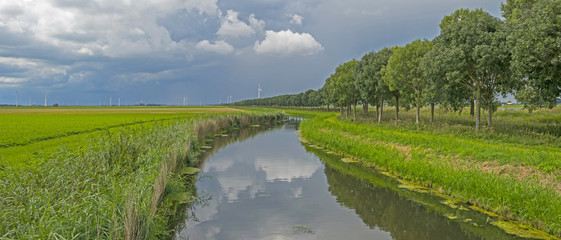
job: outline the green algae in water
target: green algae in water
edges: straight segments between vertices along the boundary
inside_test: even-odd
[[[398,187],[404,189],[405,189],[416,192],[423,193],[429,193],[430,191],[431,190],[427,188],[420,185],[415,184],[404,180],[399,180],[400,184],[401,183]]]
[[[470,205],[470,208],[476,211],[484,213],[491,217],[498,218],[500,218],[500,216],[492,212],[486,210],[482,208],[472,205],[471,207]]]
[[[508,221],[496,221],[491,223],[493,225],[502,229],[506,232],[510,234],[525,238],[550,240],[548,239],[558,239],[553,236],[541,231],[529,226],[522,224],[514,222]]]
[[[346,163],[357,163],[360,161],[350,158],[343,158],[340,160]]]
[[[205,145],[200,147],[203,149],[210,149],[213,147]]]
[[[441,202],[441,203],[446,205],[454,209],[458,209],[463,211],[467,211],[468,209],[463,206],[462,207],[461,201],[449,198],[445,201]]]

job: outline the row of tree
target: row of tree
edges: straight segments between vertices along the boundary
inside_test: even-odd
[[[494,17],[481,9],[470,10],[460,9],[442,19],[440,26],[441,34],[432,40],[416,40],[404,46],[397,46],[367,53],[359,60],[354,59],[338,66],[322,88],[316,91],[310,90],[300,94],[286,95],[269,98],[248,100],[236,103],[238,105],[296,106],[330,106],[339,107],[342,113],[350,114],[353,105],[356,118],[356,105],[361,104],[366,113],[369,105],[376,107],[377,119],[381,122],[384,103],[396,106],[396,119],[399,118],[399,106],[416,107],[416,123],[420,121],[420,108],[427,104],[431,106],[431,121],[434,121],[434,107],[438,104],[458,112],[469,104],[471,114],[475,115],[476,131],[480,129],[481,109],[486,109],[488,113],[487,120],[488,126],[492,126],[492,116],[498,96],[512,94],[530,110],[554,106],[561,93],[561,0],[508,0],[501,6],[505,20]]]

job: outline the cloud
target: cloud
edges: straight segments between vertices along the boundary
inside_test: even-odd
[[[24,36],[48,44],[51,48],[60,49],[79,56],[86,56],[99,55],[113,57],[135,57],[139,55],[154,57],[172,55],[177,52],[189,52],[189,42],[171,39],[169,31],[164,27],[158,24],[158,19],[176,13],[181,10],[191,13],[219,17],[220,11],[216,4],[217,0],[189,0],[185,1],[169,0],[158,1],[144,0],[131,1],[125,0],[74,1],[62,0],[38,0],[31,4],[19,1],[0,1],[0,28],[13,36]]]
[[[303,17],[296,14],[295,13],[292,17],[292,18],[290,22],[291,24],[302,25]]]
[[[222,38],[231,37],[239,37],[248,36],[254,34],[258,31],[262,31],[264,27],[265,23],[263,20],[256,19],[254,14],[251,14],[249,18],[250,25],[238,19],[238,12],[232,10],[228,10],[226,15],[222,20],[222,24],[216,34]]]
[[[8,66],[11,70],[10,72],[0,73],[0,86],[9,87],[18,87],[25,83],[33,83],[37,86],[49,84],[49,82],[57,81],[66,76],[70,66],[64,65],[54,65],[42,60],[24,58],[4,57],[0,57],[0,68],[3,66]]]
[[[324,49],[320,43],[315,40],[311,34],[307,33],[295,33],[290,30],[283,31],[276,32],[272,31],[266,31],[266,38],[261,42],[255,42],[254,49],[257,54],[273,54],[290,55],[294,54],[301,55],[312,55],[321,51]]]
[[[163,80],[167,80],[174,77],[174,75],[177,70],[165,70],[158,72],[154,73],[146,72],[140,72],[128,74],[122,74],[115,76],[116,79],[122,82],[143,83],[151,82],[155,82]]]
[[[216,41],[214,45],[207,40],[202,40],[204,41],[201,41],[196,44],[196,48],[200,49],[204,51],[213,52],[220,54],[228,54],[234,51],[234,47],[226,42],[222,40]]]
[[[249,21],[250,25],[254,30],[259,31],[263,31],[263,30],[265,26],[265,22],[262,20],[255,18],[255,15],[253,14],[252,13],[249,17]]]

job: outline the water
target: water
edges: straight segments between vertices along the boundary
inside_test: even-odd
[[[214,150],[203,156],[202,177],[197,184],[198,194],[205,202],[193,206],[193,214],[176,233],[176,239],[225,239],[229,240],[244,239],[410,239],[518,239],[491,225],[487,216],[467,209],[460,205],[445,205],[442,198],[401,188],[396,180],[355,164],[341,162],[339,157],[311,148],[300,142],[297,133],[297,122],[291,122],[255,136],[259,130],[229,138],[217,139]],[[240,138],[244,140],[219,148]]]

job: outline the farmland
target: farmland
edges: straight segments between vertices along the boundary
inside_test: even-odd
[[[325,148],[358,160],[363,164],[388,173],[399,178],[413,181],[469,204],[498,214],[506,219],[519,221],[557,236],[561,236],[561,213],[558,207],[561,203],[561,186],[558,181],[561,177],[561,158],[558,126],[559,108],[551,110],[543,110],[530,114],[526,111],[506,111],[498,112],[495,128],[484,128],[477,132],[472,129],[473,120],[468,115],[438,112],[439,120],[433,124],[415,124],[415,114],[410,111],[402,113],[399,121],[391,120],[392,114],[386,114],[388,122],[378,123],[372,117],[362,116],[354,121],[334,113],[324,113],[304,111],[289,111],[287,113],[315,115],[315,118],[305,121],[301,125],[301,134],[306,140]]]
[[[229,108],[192,107],[118,107],[113,108],[93,107],[79,108],[75,107],[63,107],[59,108],[0,108],[0,164],[12,166],[21,166],[23,161],[29,164],[29,160],[39,154],[45,155],[53,151],[59,146],[74,147],[105,130],[115,130],[123,126],[189,118],[196,116],[211,115],[226,113],[242,112],[241,110]]]

